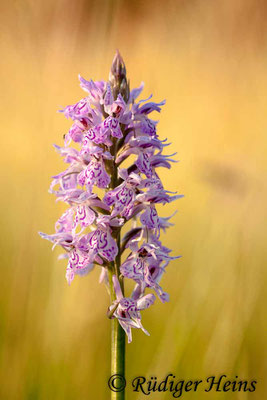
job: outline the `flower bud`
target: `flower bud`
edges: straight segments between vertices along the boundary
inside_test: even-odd
[[[124,62],[119,52],[120,51],[117,51],[113,60],[110,72],[109,77],[110,84],[113,90],[113,93],[115,100],[120,92],[126,103],[128,101],[129,97],[129,82],[127,82],[126,71],[125,63]]]

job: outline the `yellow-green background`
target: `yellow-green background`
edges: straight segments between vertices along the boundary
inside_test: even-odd
[[[55,111],[64,105],[72,104],[84,95],[78,84],[78,73],[88,79],[106,79],[115,50],[119,48],[125,60],[132,88],[146,82],[144,97],[153,92],[156,101],[166,98],[167,102],[160,116],[159,135],[172,141],[171,151],[178,151],[179,163],[161,173],[166,188],[184,193],[185,198],[162,209],[165,217],[178,208],[179,212],[174,218],[175,225],[163,238],[163,242],[184,257],[171,263],[163,280],[163,287],[170,293],[171,302],[163,305],[158,301],[155,306],[143,313],[143,323],[152,336],[135,331],[133,343],[127,346],[127,378],[129,382],[136,375],[164,377],[169,371],[184,379],[200,378],[226,373],[230,378],[257,379],[256,393],[186,393],[184,399],[265,399],[264,381],[267,371],[265,354],[266,328],[265,312],[266,304],[266,209],[267,53],[266,2],[257,0],[98,1],[36,0],[1,1],[0,26],[1,87],[0,96],[1,118],[1,198],[0,385],[0,400],[67,400],[108,399],[110,322],[105,315],[109,302],[105,287],[98,284],[99,270],[84,278],[77,277],[69,288],[65,280],[65,262],[56,260],[60,251],[51,252],[50,243],[39,238],[37,231],[54,232],[54,222],[64,209],[47,191],[51,175],[62,171],[63,163],[52,147],[52,143],[63,144],[62,136],[71,124]],[[157,400],[171,398],[170,393],[156,393],[148,397]],[[128,400],[147,398],[134,394],[128,387]]]

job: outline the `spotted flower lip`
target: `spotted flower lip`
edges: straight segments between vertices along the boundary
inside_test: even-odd
[[[137,174],[132,173],[128,175],[127,171],[120,170],[120,175],[125,178],[123,183],[118,186],[114,189],[106,193],[102,201],[109,206],[114,206],[112,211],[111,216],[115,216],[120,215],[127,219],[130,217],[134,204],[136,197],[136,187],[140,184],[141,180]]]
[[[102,189],[107,188],[109,184],[111,179],[109,175],[107,173],[105,167],[105,165],[102,158],[98,159],[96,158],[92,158],[92,159],[88,165],[81,171],[77,178],[78,182],[81,186],[85,185],[87,190],[91,192],[92,192],[93,186],[95,185],[100,188]]]
[[[158,172],[159,167],[169,169],[176,160],[176,153],[165,154],[166,147],[171,146],[166,139],[161,140],[158,134],[159,121],[150,118],[150,114],[158,116],[167,101],[152,102],[152,96],[138,100],[144,88],[144,83],[131,90],[126,74],[126,67],[118,51],[112,63],[108,81],[99,81],[87,80],[79,75],[79,83],[84,92],[83,97],[74,104],[63,107],[60,111],[71,123],[69,130],[64,136],[63,146],[54,145],[55,150],[62,158],[66,165],[63,171],[53,176],[49,192],[55,195],[57,201],[63,201],[68,207],[55,223],[55,234],[40,233],[41,237],[52,242],[54,247],[59,245],[65,253],[59,257],[67,260],[66,277],[69,286],[77,275],[84,276],[95,267],[100,269],[100,282],[105,283],[110,293],[116,293],[107,312],[110,318],[116,318],[128,337],[128,341],[132,342],[132,328],[138,328],[148,334],[141,322],[141,312],[153,305],[157,297],[164,303],[170,298],[161,286],[161,278],[169,268],[169,263],[180,257],[172,257],[170,249],[162,244],[160,235],[172,226],[171,217],[163,217],[159,215],[158,204],[165,205],[184,196],[166,190]],[[120,282],[124,279],[130,279],[136,284],[131,296],[125,297]],[[123,263],[119,262],[123,252]]]
[[[93,259],[92,257],[88,256],[88,254],[83,254],[81,251],[77,250],[73,250],[72,252],[71,250],[69,257],[69,261],[66,272],[66,278],[69,285],[70,285],[73,280],[75,276],[75,274],[84,275],[86,274],[94,268]]]
[[[148,287],[153,288],[162,302],[168,301],[169,297],[162,289],[159,284],[161,278],[169,261],[179,257],[170,257],[159,245],[146,244],[138,248],[135,241],[135,243],[129,243],[128,245],[133,251],[132,253],[121,266],[120,269],[121,274],[125,277],[133,280],[138,283],[141,289],[141,293],[144,293],[145,288]]]
[[[117,276],[113,274],[113,278],[112,278],[117,299],[113,303],[109,308],[109,312],[114,311],[111,318],[117,318],[120,324],[124,330],[128,337],[128,343],[132,343],[132,337],[131,328],[140,328],[145,334],[149,335],[148,331],[144,329],[144,328],[141,322],[141,315],[140,311],[148,308],[153,305],[156,298],[153,294],[149,294],[142,296],[137,299],[131,298],[125,298],[122,293],[121,288]]]

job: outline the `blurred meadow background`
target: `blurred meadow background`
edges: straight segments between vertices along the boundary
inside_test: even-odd
[[[61,250],[51,251],[51,244],[38,236],[37,231],[54,233],[54,223],[65,209],[47,192],[51,176],[63,170],[63,163],[52,147],[52,143],[63,144],[63,137],[71,123],[55,111],[85,96],[78,83],[78,73],[87,79],[107,79],[112,59],[118,47],[124,59],[132,88],[145,81],[144,99],[153,93],[155,101],[168,100],[161,114],[158,133],[172,142],[171,151],[177,151],[180,162],[160,173],[166,188],[184,193],[186,198],[161,209],[164,217],[179,209],[173,220],[175,224],[163,238],[165,244],[184,257],[171,263],[163,280],[163,287],[170,293],[171,302],[163,305],[159,302],[143,315],[143,323],[152,336],[135,331],[133,343],[127,346],[127,381],[138,375],[164,377],[170,372],[182,379],[204,379],[211,375],[227,374],[229,378],[255,379],[259,382],[255,393],[234,392],[208,394],[202,391],[184,394],[184,399],[263,399],[266,392],[266,277],[266,268],[267,76],[267,3],[259,0],[205,0],[125,1],[10,0],[1,2],[0,22],[1,84],[0,102],[1,114],[1,226],[0,357],[0,400],[62,400],[109,399],[110,394],[107,386],[109,371],[110,321],[105,317],[109,301],[105,287],[98,284],[98,268],[84,278],[77,277],[69,288],[65,279],[65,262],[56,260]],[[154,399],[171,399],[171,393],[157,393],[149,396]],[[128,388],[128,400],[146,398]]]

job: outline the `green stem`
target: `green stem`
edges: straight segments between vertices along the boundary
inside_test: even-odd
[[[111,321],[112,325],[111,338],[111,375],[117,374],[125,378],[125,334],[119,323],[116,318]],[[125,400],[125,391],[124,389],[120,392],[111,392],[111,400]],[[118,385],[117,387],[123,384],[122,379],[115,381],[115,386]]]
[[[111,321],[111,376],[115,375],[119,375],[118,379],[114,380],[114,387],[119,388],[123,383],[125,379],[125,333],[119,323],[117,318],[113,318]],[[113,284],[112,279],[112,275],[116,274],[120,282],[122,292],[124,295],[124,287],[123,278],[120,279],[121,251],[120,229],[116,234],[116,238],[118,250],[118,253],[114,262],[111,263],[108,269],[109,282],[110,288],[111,303],[116,299],[116,295]],[[122,391],[111,391],[111,400],[125,400],[125,392],[124,387]],[[111,188],[117,187],[118,179],[117,167],[114,161],[113,167],[113,171],[111,183]],[[115,145],[114,154],[117,150]]]
[[[120,387],[123,383],[124,378],[125,380],[125,333],[119,323],[117,318],[111,319],[111,376],[116,375],[121,375],[118,379],[114,381],[114,387]],[[112,280],[112,276],[115,272],[118,277],[120,262],[120,254],[118,254],[114,263],[112,263],[108,271],[110,288],[111,302],[113,302],[116,298],[116,296]],[[111,391],[111,400],[125,400],[125,390],[117,392],[115,391]],[[120,235],[118,235],[117,241],[121,240],[120,239]],[[122,292],[123,290],[123,282],[121,282]]]

